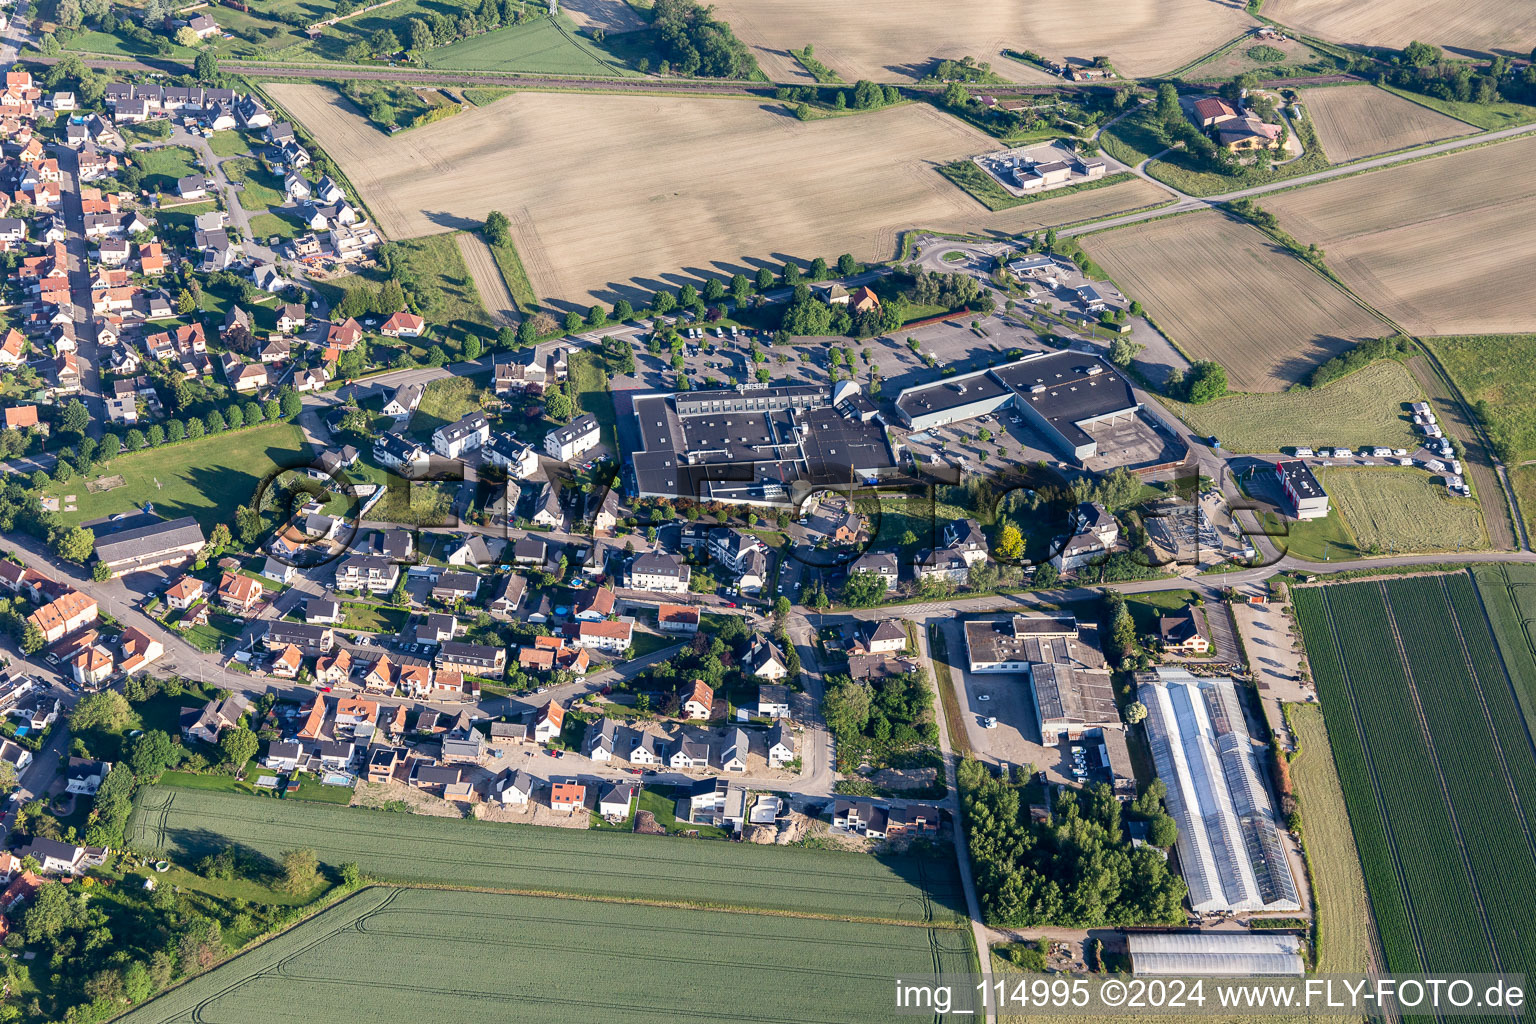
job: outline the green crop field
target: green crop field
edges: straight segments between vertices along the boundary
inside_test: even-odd
[[[129,844],[186,862],[233,844],[273,858],[294,847],[313,848],[321,861],[332,866],[351,861],[373,876],[400,883],[441,883],[532,892],[726,906],[796,913],[949,924],[964,917],[954,857],[874,857],[863,854],[537,827],[419,816],[150,786],[142,790],[129,829]]]
[[[560,1020],[669,1024],[681,1020],[853,1022],[873,1019],[872,1008],[889,1004],[891,979],[901,974],[973,971],[974,956],[965,930],[886,926],[812,919],[470,892],[370,888],[215,970],[119,1019],[124,1024],[189,1024],[194,1021],[262,1020],[276,1024],[358,1019],[498,1024]],[[699,980],[729,977],[729,992]]]
[[[1536,844],[1531,833],[1536,755],[1476,587],[1465,573],[1298,588],[1294,596],[1389,972],[1531,972],[1536,966],[1536,933],[1527,926],[1536,907]]]
[[[76,496],[76,511],[60,513],[61,520],[69,524],[132,509],[152,501],[158,513],[169,518],[194,515],[206,531],[218,523],[232,523],[235,507],[251,501],[262,478],[279,467],[308,464],[310,457],[299,426],[289,423],[279,423],[232,431],[119,456],[91,475],[122,476],[125,485],[102,491],[91,491],[80,477],[51,485],[46,493],[55,497]]]
[[[1517,564],[1495,564],[1475,567],[1472,573],[1527,721],[1536,721],[1536,566]]]
[[[1276,453],[1290,446],[1319,447],[1324,445],[1416,447],[1406,404],[1423,400],[1422,392],[1407,369],[1399,361],[1381,360],[1320,388],[1273,393],[1236,394],[1204,405],[1168,403],[1196,434],[1218,436],[1224,449],[1239,453]]]
[[[1489,546],[1477,501],[1448,495],[1443,484],[1421,469],[1388,467],[1364,468],[1336,467],[1318,470],[1317,476],[1337,512],[1344,517],[1355,540],[1355,547],[1361,554],[1473,550]]]
[[[427,51],[424,62],[430,67],[445,70],[483,70],[537,74],[563,74],[587,76],[615,76],[631,74],[596,50],[589,41],[577,36],[573,24],[566,19],[541,18],[522,25],[502,28]]]

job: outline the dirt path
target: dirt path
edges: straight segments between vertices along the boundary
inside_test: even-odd
[[[462,232],[457,235],[458,245],[483,303],[493,322],[499,325],[512,325],[519,321],[516,305],[488,246],[479,235],[469,232]]]
[[[1467,475],[1476,487],[1490,543],[1497,550],[1519,550],[1509,510],[1509,502],[1505,487],[1475,426],[1468,418],[1463,404],[1459,402],[1434,367],[1421,355],[1408,361],[1407,366],[1430,400],[1442,428],[1464,446],[1466,457],[1464,463]]]

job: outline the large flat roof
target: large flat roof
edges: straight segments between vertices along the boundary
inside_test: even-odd
[[[1180,668],[1161,667],[1137,674],[1138,697],[1147,710],[1145,726],[1158,777],[1169,787],[1165,802],[1179,829],[1177,847],[1179,864],[1189,888],[1190,904],[1197,911],[1300,910],[1299,898],[1233,681],[1226,677],[1198,678]]]
[[[1280,933],[1211,932],[1149,933],[1129,932],[1127,938],[1133,973],[1140,976],[1214,976],[1237,977],[1272,976],[1302,976],[1304,972],[1299,936]]]

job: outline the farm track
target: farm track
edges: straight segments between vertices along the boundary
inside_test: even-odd
[[[1428,756],[1453,831],[1455,843],[1463,865],[1485,940],[1497,972],[1502,973],[1504,969],[1498,946],[1495,940],[1452,795],[1441,764],[1439,755],[1417,687],[1411,665],[1398,626],[1385,581],[1378,581],[1377,586],[1380,592],[1392,641],[1397,650],[1414,713],[1420,727]]]
[[[1372,796],[1382,828],[1412,935],[1419,968],[1426,969],[1429,963],[1418,913],[1414,906],[1405,868],[1383,797],[1383,789],[1378,769],[1366,739],[1364,720],[1354,693],[1354,685],[1340,640],[1340,633],[1328,589],[1324,587],[1319,594],[1329,629],[1329,640],[1333,647],[1341,679],[1358,736],[1365,766],[1370,776]],[[1397,965],[1388,965],[1383,953],[1382,964],[1384,970]]]
[[[1536,841],[1502,744],[1499,740],[1499,733],[1460,622],[1446,577],[1438,578],[1447,604],[1454,612],[1449,617],[1472,683],[1472,687],[1490,736],[1493,740],[1492,747],[1504,782],[1532,859],[1536,862]],[[1500,669],[1514,697],[1514,688],[1496,641],[1492,646],[1499,659]],[[1492,622],[1487,623],[1492,637]],[[1475,596],[1477,591],[1474,583],[1472,590]],[[1483,606],[1479,597],[1479,608]]]

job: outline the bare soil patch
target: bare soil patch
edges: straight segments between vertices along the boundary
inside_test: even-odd
[[[1279,216],[1285,229],[1302,241],[1323,246],[1329,266],[1360,296],[1415,334],[1477,334],[1520,333],[1536,330],[1536,262],[1529,257],[1536,248],[1536,177],[1529,170],[1536,155],[1536,138],[1522,138],[1487,147],[1421,161],[1317,185],[1262,200],[1264,207]]]
[[[1305,89],[1300,92],[1300,97],[1319,134],[1324,151],[1332,162],[1338,163],[1474,133],[1476,128],[1373,86],[1358,86]]]
[[[537,297],[584,309],[593,302],[646,299],[656,289],[781,263],[785,256],[830,258],[847,251],[862,259],[889,259],[897,253],[899,232],[912,228],[1009,233],[1088,219],[1157,202],[1167,194],[1141,180],[992,213],[937,173],[944,163],[995,148],[995,140],[925,105],[909,104],[865,114],[800,123],[776,104],[720,99],[519,93],[445,121],[389,137],[369,126],[335,91],[322,86],[282,82],[269,87],[288,112],[324,141],[388,237],[401,238],[479,227],[489,210],[502,209],[512,221],[514,240]]]
[[[646,23],[636,10],[623,0],[562,0],[560,7],[561,12],[572,19],[579,28],[584,30],[599,28],[611,34],[633,31],[645,27]]]
[[[1233,390],[1274,393],[1306,378],[1315,366],[1363,339],[1388,333],[1387,327],[1256,229],[1215,212],[1202,212],[1138,224],[1085,238],[1085,248],[1111,273],[1127,297],[1140,300],[1179,346],[1194,359],[1215,359],[1225,367]]]
[[[468,270],[485,307],[493,322],[503,325],[515,323],[517,318],[515,302],[487,244],[479,234],[466,231],[455,237]]]
[[[849,5],[828,0],[720,0],[715,10],[751,48],[766,74],[775,81],[811,80],[788,52],[809,42],[815,45],[815,57],[850,82],[862,77],[884,82],[922,78],[936,59],[972,56],[991,63],[994,71],[1011,82],[1051,81],[1043,71],[1001,56],[1005,48],[1033,50],[1053,59],[1107,55],[1124,74],[1138,76],[1166,72],[1206,53],[1255,24],[1239,3],[1192,0],[975,0],[960,4],[936,0],[882,0],[877,4]]]

